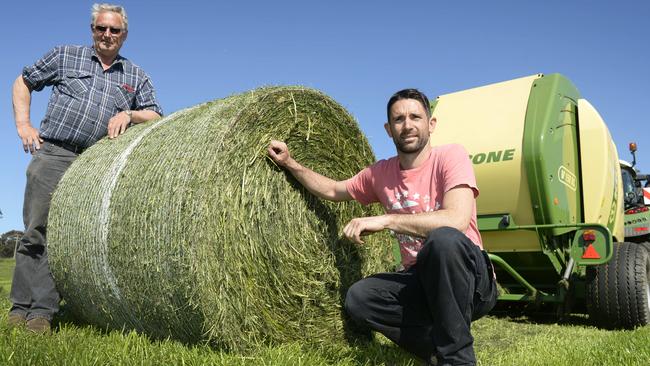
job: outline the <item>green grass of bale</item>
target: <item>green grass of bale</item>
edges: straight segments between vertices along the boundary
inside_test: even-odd
[[[104,139],[85,151],[70,167],[54,192],[49,218],[48,239],[51,268],[57,285],[74,314],[99,327],[136,329],[160,340],[169,337],[191,343],[209,340],[218,348],[241,351],[262,344],[275,344],[296,341],[328,344],[346,333],[342,305],[347,287],[365,275],[392,267],[391,239],[386,233],[369,237],[367,245],[358,246],[342,238],[342,228],[351,218],[379,214],[382,208],[350,202],[335,203],[317,199],[268,158],[266,150],[271,139],[286,140],[294,157],[308,167],[337,180],[347,179],[375,160],[368,142],[353,117],[332,99],[315,90],[299,87],[273,87],[259,89],[179,111],[162,119],[134,126],[116,140]]]
[[[135,332],[103,331],[91,326],[81,326],[66,322],[60,323],[52,336],[36,336],[20,330],[6,328],[6,313],[0,316],[0,365],[195,365],[238,366],[259,365],[272,366],[299,365],[310,366],[333,365],[353,366],[390,365],[400,366],[419,365],[417,361],[402,352],[383,338],[377,336],[374,342],[356,347],[343,344],[331,345],[327,348],[309,348],[296,342],[274,347],[262,347],[245,356],[215,350],[205,345],[190,347],[179,342],[169,340],[155,341]],[[617,365],[648,366],[650,358],[650,326],[628,331],[601,330],[586,325],[583,318],[576,317],[566,324],[551,324],[533,321],[526,317],[511,318],[489,316],[474,322],[473,327],[478,364],[485,366],[535,365],[570,366]],[[14,260],[0,258],[0,291],[3,295],[0,304],[6,310],[9,306],[7,296]]]

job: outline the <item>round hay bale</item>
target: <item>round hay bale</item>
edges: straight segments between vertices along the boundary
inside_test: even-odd
[[[66,304],[73,314],[92,324],[115,329],[135,329],[157,338],[172,337],[189,343],[208,339],[214,346],[241,351],[261,342],[272,343],[300,340],[321,343],[343,338],[343,301],[346,288],[362,276],[387,269],[393,261],[387,235],[372,235],[365,246],[357,246],[341,238],[342,227],[353,217],[379,214],[378,208],[365,208],[354,202],[334,203],[317,199],[267,157],[266,149],[271,139],[285,139],[297,161],[335,179],[346,179],[375,160],[370,147],[353,118],[336,102],[317,91],[298,87],[269,87],[199,105],[146,124],[136,125],[119,138],[102,140],[79,157],[63,177],[52,199],[48,232],[50,264],[56,282]]]

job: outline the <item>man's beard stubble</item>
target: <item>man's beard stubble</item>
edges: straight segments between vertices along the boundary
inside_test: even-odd
[[[409,146],[400,139],[402,138],[393,138],[394,143],[398,151],[405,154],[412,154],[420,152],[429,142],[428,136],[424,138],[418,136],[418,143],[413,146]]]

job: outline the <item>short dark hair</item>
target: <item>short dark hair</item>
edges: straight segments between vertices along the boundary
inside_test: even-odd
[[[393,104],[400,100],[407,99],[412,99],[416,100],[421,103],[424,108],[426,112],[427,118],[431,118],[430,104],[428,99],[426,95],[420,91],[416,89],[412,88],[408,88],[399,91],[392,95],[388,102],[387,107],[387,114],[388,122],[390,122],[390,111]]]

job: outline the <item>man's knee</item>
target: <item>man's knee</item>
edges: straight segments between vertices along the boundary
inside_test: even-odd
[[[358,281],[351,286],[348,290],[346,295],[344,307],[346,312],[353,320],[357,322],[362,321],[363,317],[366,295],[366,291],[361,281]]]
[[[449,227],[441,227],[430,231],[418,256],[418,261],[420,257],[427,257],[432,255],[438,258],[443,258],[449,256],[457,256],[462,250],[462,241],[466,238],[464,234],[455,228]]]

